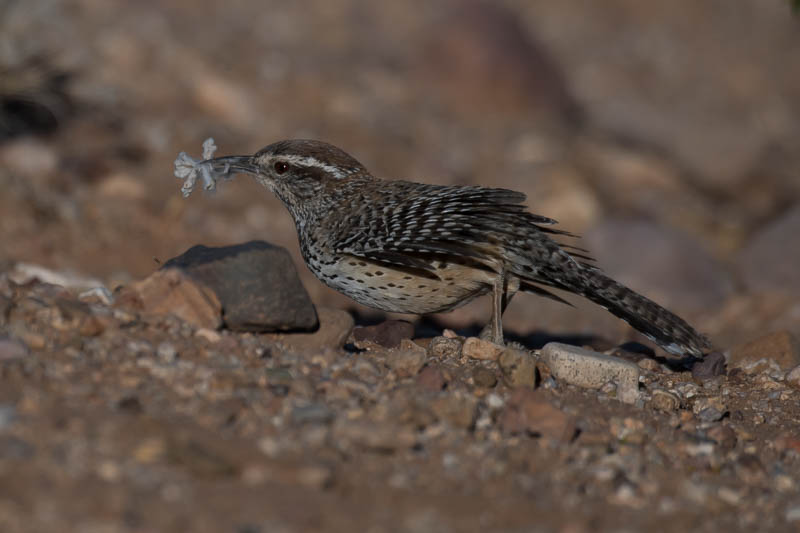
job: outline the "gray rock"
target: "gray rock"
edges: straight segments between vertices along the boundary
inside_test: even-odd
[[[692,368],[692,376],[696,381],[701,382],[710,380],[718,376],[725,375],[727,371],[727,367],[725,357],[721,352],[716,351],[706,355],[702,360],[695,363]]]
[[[308,294],[300,281],[289,253],[283,248],[261,241],[253,241],[238,245],[213,248],[200,245],[193,247],[183,254],[166,262],[163,268],[177,268],[214,291],[222,306],[224,323],[230,329],[240,331],[310,331],[316,329],[319,324],[316,312]]]
[[[618,385],[618,398],[625,403],[635,403],[639,396],[638,388],[639,368],[636,364],[610,356],[568,345],[557,343],[549,343],[543,347],[541,354],[543,360],[555,378],[580,387],[594,389],[599,389],[608,382],[613,381]]]
[[[797,237],[800,233],[800,206],[796,206],[757,233],[739,254],[737,260],[737,266],[743,281],[748,288],[754,291],[800,292],[800,258],[800,241]]]

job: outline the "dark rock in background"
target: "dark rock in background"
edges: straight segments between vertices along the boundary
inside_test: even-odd
[[[787,291],[800,294],[800,205],[796,205],[757,232],[739,254],[737,260],[737,265],[743,281],[747,288],[754,291],[772,291],[783,292]]]
[[[611,219],[595,227],[584,236],[585,243],[597,261],[597,265],[609,275],[632,288],[643,292],[658,303],[677,312],[699,312],[719,306],[733,291],[733,284],[723,268],[695,239],[683,233],[639,219]]]

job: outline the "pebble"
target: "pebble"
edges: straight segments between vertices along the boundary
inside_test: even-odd
[[[638,361],[637,364],[641,369],[651,372],[657,372],[661,370],[661,366],[655,359],[647,358],[643,358]]]
[[[598,389],[610,381],[616,382],[618,386],[618,398],[625,403],[634,404],[639,397],[638,385],[639,377],[639,368],[636,364],[610,356],[572,346],[559,343],[548,343],[541,351],[542,359],[548,367],[555,378],[583,388]]]
[[[457,338],[442,336],[440,337],[434,337],[431,341],[428,348],[431,356],[438,358],[457,358],[461,356],[462,348],[462,342]]]
[[[498,380],[495,372],[494,371],[484,367],[478,367],[473,370],[472,374],[473,380],[476,386],[484,388],[491,388],[495,386]]]
[[[727,407],[724,401],[721,397],[702,397],[696,399],[692,406],[693,413],[703,422],[715,422],[720,420],[728,411]]]
[[[356,327],[352,333],[355,343],[358,348],[366,348],[371,344],[380,346],[386,348],[394,348],[400,345],[402,339],[412,339],[414,335],[414,325],[407,321],[397,320],[387,320],[376,325],[360,327]]]
[[[314,333],[295,333],[267,334],[266,338],[277,341],[296,351],[317,351],[329,348],[339,349],[344,346],[354,326],[354,318],[344,310],[321,307],[316,310],[319,323],[319,328]]]
[[[432,410],[438,419],[449,423],[454,427],[466,429],[472,426],[476,418],[478,399],[474,396],[470,394],[463,394],[456,393],[443,395],[434,400],[431,405]]]
[[[411,448],[416,442],[416,437],[413,431],[405,426],[400,426],[390,422],[373,422],[366,420],[357,420],[337,419],[333,426],[333,432],[332,437],[339,448],[346,449],[354,446],[377,452],[391,452]]]
[[[29,353],[29,349],[22,341],[9,338],[0,337],[0,361],[10,361],[24,359]]]
[[[166,342],[161,342],[157,347],[156,352],[158,357],[164,362],[169,364],[173,363],[177,360],[178,354],[177,350],[173,344]]]
[[[288,251],[281,247],[262,241],[252,241],[243,244],[221,247],[194,246],[181,255],[167,261],[162,269],[177,269],[211,290],[225,310],[224,321],[227,328],[236,331],[273,332],[278,331],[314,331],[319,323],[315,309],[308,294],[300,281],[294,264]]]
[[[800,505],[796,505],[794,506],[788,507],[785,514],[785,518],[787,522],[795,522],[800,521]]]
[[[785,378],[786,384],[796,389],[800,389],[800,364],[786,374]]]
[[[511,348],[505,348],[497,360],[505,380],[510,387],[534,387],[536,379],[536,366],[534,358],[530,353]]]
[[[390,351],[386,357],[386,361],[390,368],[401,378],[415,376],[423,367],[427,359],[427,354],[425,350],[406,339],[407,345],[405,342],[400,349]]]
[[[670,412],[678,410],[680,407],[680,398],[675,394],[665,390],[659,389],[655,389],[652,393],[651,406],[655,409],[666,412]]]
[[[765,335],[749,342],[732,348],[730,352],[729,363],[732,367],[744,368],[763,359],[773,360],[784,371],[800,365],[800,344],[797,340],[789,331],[783,330]]]
[[[417,376],[417,383],[422,389],[434,392],[440,391],[445,387],[447,380],[441,369],[437,367],[428,365],[421,370]]]
[[[504,347],[488,341],[475,337],[469,337],[464,342],[462,349],[462,354],[473,359],[484,360],[497,360],[500,355],[504,351]]]
[[[725,357],[720,351],[715,351],[708,354],[701,360],[695,363],[692,367],[692,376],[694,380],[701,383],[726,374],[727,370]]]
[[[526,432],[540,435],[563,442],[569,442],[575,434],[575,424],[571,417],[548,402],[542,392],[524,388],[520,388],[515,391],[509,399],[499,417],[499,423],[503,432],[509,434],[516,434]]]

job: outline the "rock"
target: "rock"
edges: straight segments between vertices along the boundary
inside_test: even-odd
[[[222,325],[222,309],[218,299],[212,290],[205,286],[196,282],[181,271],[176,269],[158,270],[146,278],[123,288],[116,298],[115,306],[135,309],[149,314],[162,315],[172,314],[188,323],[200,328],[216,329]]]
[[[668,308],[684,312],[699,312],[722,304],[733,291],[733,284],[721,266],[700,243],[688,235],[657,224],[640,220],[612,219],[595,227],[585,235],[586,244],[605,271],[619,282],[638,290]]]
[[[357,347],[364,348],[370,343],[387,348],[394,348],[400,345],[402,339],[412,339],[414,335],[414,325],[407,321],[395,320],[388,320],[376,325],[355,328],[352,333]]]
[[[639,397],[638,385],[639,369],[636,364],[599,353],[568,345],[557,343],[549,343],[541,350],[541,357],[555,378],[583,388],[598,389],[610,381],[616,382],[618,386],[618,398],[625,403],[634,403]]]
[[[390,351],[386,357],[386,361],[390,368],[401,378],[406,377],[414,376],[421,370],[425,363],[427,358],[427,351],[405,338],[399,349]]]
[[[533,356],[526,352],[511,348],[507,348],[503,350],[498,359],[498,363],[505,379],[509,386],[514,387],[534,387],[536,378],[536,365]]]
[[[680,408],[680,398],[671,392],[660,389],[655,389],[652,394],[651,406],[655,409],[667,412],[675,411]]]
[[[311,404],[296,407],[292,410],[291,415],[292,421],[297,424],[325,424],[331,422],[335,417],[335,413],[327,406],[323,404]]]
[[[434,392],[440,391],[445,387],[447,380],[441,369],[433,366],[427,366],[421,370],[417,376],[417,384],[423,389]]]
[[[727,406],[721,397],[702,397],[696,399],[692,406],[693,413],[703,422],[715,422],[721,420],[728,412]]]
[[[728,425],[719,424],[714,426],[707,431],[707,436],[711,439],[716,442],[719,447],[724,451],[730,451],[736,446],[737,440],[736,432]]]
[[[0,337],[0,361],[11,361],[23,359],[29,354],[29,348],[21,341],[9,338]]]
[[[647,358],[643,358],[636,362],[637,366],[643,370],[650,372],[657,372],[661,370],[660,364],[654,359]]]
[[[478,367],[472,372],[473,381],[477,387],[488,388],[494,387],[498,381],[496,373],[494,371],[484,367]]]
[[[777,363],[781,369],[788,370],[800,364],[800,345],[790,332],[783,330],[765,335],[747,343],[732,348],[730,352],[729,363],[734,368],[742,368],[761,359],[771,359]]]
[[[525,388],[521,388],[514,391],[502,411],[499,418],[499,425],[504,433],[515,434],[526,432],[539,435],[563,442],[571,440],[575,432],[575,424],[569,416],[549,403],[541,392]]]
[[[314,331],[319,324],[316,312],[308,294],[300,281],[289,253],[283,248],[261,241],[252,241],[238,245],[212,248],[199,245],[166,262],[163,269],[178,268],[193,279],[209,287],[216,295],[222,306],[224,324],[230,329],[237,331],[273,332],[278,331]]]
[[[407,426],[402,426],[389,422],[374,422],[366,420],[349,420],[342,418],[336,421],[333,426],[332,437],[336,446],[344,450],[354,447],[364,448],[368,450],[380,452],[391,452],[411,448],[416,442],[416,437],[413,431]]]
[[[486,360],[496,360],[504,350],[504,347],[476,337],[469,337],[464,342],[462,349],[462,354],[473,359]]]
[[[800,241],[797,237],[800,233],[800,205],[799,204],[769,224],[751,238],[749,244],[742,249],[737,258],[737,265],[742,278],[747,287],[753,291],[765,291],[790,292],[796,294],[800,291],[800,271],[797,267],[800,262]]]
[[[463,343],[457,338],[442,336],[440,337],[434,337],[431,341],[428,349],[431,356],[442,359],[445,358],[457,358],[461,356]]]
[[[14,267],[8,274],[8,279],[19,285],[24,285],[36,280],[45,283],[62,287],[80,292],[103,286],[103,283],[97,279],[65,271],[56,271],[38,265],[27,263],[17,263]]]
[[[799,365],[786,374],[785,379],[786,383],[790,386],[796,389],[800,389],[800,367]]]
[[[310,351],[325,348],[342,348],[347,340],[354,326],[354,319],[350,314],[343,310],[320,307],[317,311],[319,326],[318,331],[311,333],[295,333],[267,334],[266,337],[272,340],[277,341],[296,351]]]
[[[470,394],[458,393],[441,395],[432,402],[431,409],[439,420],[445,421],[458,428],[466,429],[472,426],[476,418],[478,398]]]
[[[726,361],[724,356],[721,352],[715,351],[708,354],[701,360],[695,363],[692,367],[692,376],[694,380],[701,383],[727,373]]]

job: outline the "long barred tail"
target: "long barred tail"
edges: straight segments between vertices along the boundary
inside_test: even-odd
[[[693,329],[687,322],[661,306],[608,277],[597,269],[583,268],[581,272],[580,280],[575,280],[572,290],[606,309],[629,324],[668,352],[677,355],[691,355],[699,357],[712,350],[712,345],[708,339]]]

